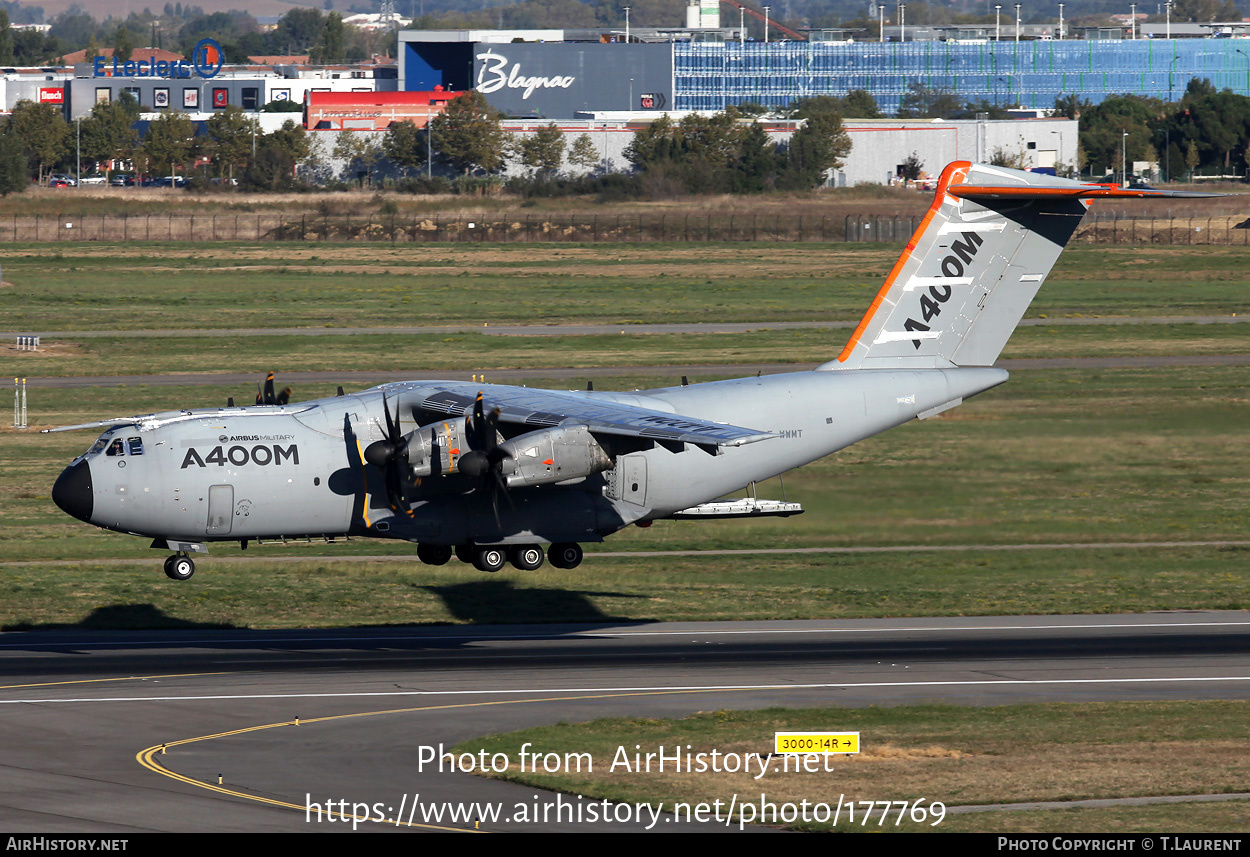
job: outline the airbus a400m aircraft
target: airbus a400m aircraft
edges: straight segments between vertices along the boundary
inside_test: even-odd
[[[421,561],[442,565],[454,555],[484,571],[498,571],[508,560],[520,569],[578,566],[583,542],[595,542],[630,525],[661,519],[796,513],[795,504],[714,501],[732,491],[798,467],[911,419],[931,417],[1008,380],[993,364],[1093,198],[1191,195],[1076,182],[1043,175],[956,161],[942,173],[931,208],[839,356],[811,371],[632,392],[554,391],[449,381],[388,383],[363,392],[307,402],[181,411],[113,419],[55,430],[108,427],[95,443],[59,476],[52,497],[67,514],[104,528],[155,539],[151,546],[174,551],[164,565],[171,579],[188,579],[195,571],[191,557],[212,542],[314,537],[366,536],[414,541]]]

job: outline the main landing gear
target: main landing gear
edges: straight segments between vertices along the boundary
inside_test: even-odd
[[[558,543],[551,545],[545,552],[540,544],[531,544],[500,546],[465,544],[453,547],[423,544],[418,546],[417,555],[422,562],[433,565],[444,565],[453,554],[457,559],[482,571],[491,573],[499,571],[509,562],[518,570],[533,571],[542,567],[545,561],[549,561],[553,567],[564,569],[575,569],[582,561],[583,551],[577,543]]]
[[[187,554],[173,554],[164,561],[164,571],[167,577],[174,580],[183,581],[190,579],[195,571],[195,564]]]

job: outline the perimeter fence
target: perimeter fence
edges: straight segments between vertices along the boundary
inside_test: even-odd
[[[1126,245],[1148,244],[1169,245],[1250,245],[1250,219],[1245,214],[1204,217],[1126,217],[1108,213],[1086,213],[1072,240],[1076,243]],[[854,215],[847,217],[844,230],[847,241],[893,243],[908,241],[923,219],[918,216]]]
[[[879,215],[822,216],[814,215],[593,214],[501,216],[304,215],[296,217],[273,214],[156,214],[144,215],[14,215],[0,218],[0,242],[98,241],[261,242],[271,241],[428,243],[445,242],[520,243],[580,242],[590,243],[769,242],[906,242],[920,225],[921,216]],[[1205,217],[1124,217],[1109,213],[1088,213],[1073,239],[1076,243],[1190,245],[1250,245],[1250,218],[1240,214]]]
[[[844,217],[803,215],[595,214],[496,216],[315,215],[285,216],[278,214],[154,214],[146,215],[37,215],[0,217],[0,240],[19,242],[66,241],[229,241],[380,242],[403,243],[455,242],[514,243],[577,242],[646,243],[673,242],[739,242],[760,241],[827,242],[844,240]]]

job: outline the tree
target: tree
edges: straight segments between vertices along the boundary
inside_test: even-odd
[[[824,183],[826,173],[830,170],[840,168],[851,149],[850,138],[842,127],[841,117],[837,113],[827,112],[811,116],[800,129],[793,134],[786,149],[786,164],[779,177],[778,186],[787,189],[805,190],[817,187]]]
[[[479,170],[488,173],[497,172],[503,167],[507,143],[497,112],[488,104],[484,95],[473,89],[450,100],[443,111],[430,122],[435,150],[440,161],[465,175]]]
[[[839,111],[844,118],[881,118],[881,113],[879,107],[874,97],[866,90],[861,89],[849,91],[842,101],[842,109]]]
[[[178,167],[184,167],[195,155],[197,147],[195,124],[184,114],[179,112],[162,113],[158,119],[150,123],[147,134],[142,145],[142,154],[148,159],[151,170],[163,171],[168,167],[170,175],[175,174]]]
[[[295,184],[295,172],[296,162],[282,146],[272,142],[267,142],[259,148],[255,158],[248,167],[244,175],[244,184],[249,187],[273,191],[289,189]]]
[[[545,178],[554,175],[559,169],[562,163],[566,144],[563,132],[554,124],[550,124],[521,141],[520,146],[521,162],[535,171],[538,175]]]
[[[310,54],[310,61],[314,63],[326,63],[337,60],[342,61],[345,56],[345,36],[342,16],[337,12],[331,12],[327,17],[322,30],[320,38]]]
[[[293,120],[284,120],[282,127],[263,138],[266,144],[275,146],[281,151],[285,153],[297,164],[304,162],[309,158],[311,150],[311,141],[303,125]]]
[[[741,137],[735,169],[732,178],[731,189],[737,193],[755,193],[762,192],[775,184],[778,165],[776,146],[758,122],[752,122]]]
[[[42,183],[46,170],[57,163],[68,153],[71,130],[63,118],[59,109],[49,104],[37,104],[23,99],[13,109],[10,121],[11,130],[21,142],[26,154],[37,163],[37,180]]]
[[[363,182],[371,182],[372,168],[383,155],[382,142],[374,132],[358,132],[350,130],[345,130],[340,132],[333,148],[333,157],[346,161],[345,172],[350,172],[358,160],[364,168]]]
[[[134,43],[131,35],[125,24],[121,24],[116,32],[114,39],[114,56],[118,61],[123,62],[130,60],[134,49]]]
[[[1003,147],[996,147],[991,155],[989,162],[991,165],[1020,170],[1025,169],[1027,165],[1025,156],[1023,152],[1018,150],[1014,153]]]
[[[908,181],[914,181],[919,178],[924,167],[924,164],[916,151],[913,151],[903,162],[900,166],[899,173],[899,178]]]
[[[26,187],[28,180],[28,168],[27,157],[21,142],[12,129],[12,122],[7,122],[0,129],[0,194],[5,196],[13,192],[20,192]]]
[[[902,96],[898,115],[902,118],[944,118],[960,112],[964,108],[957,94],[949,90],[929,87],[922,83],[915,81],[908,85],[908,91]]]
[[[217,176],[233,176],[236,171],[242,172],[252,156],[257,137],[262,135],[256,118],[248,117],[238,105],[229,105],[226,109],[216,113],[206,122],[208,153]]]
[[[583,133],[574,140],[568,156],[568,162],[589,172],[597,168],[601,162],[600,156],[592,140],[588,134]]]
[[[1122,149],[1127,149],[1129,160],[1133,160],[1143,152],[1146,146],[1154,142],[1152,127],[1167,110],[1163,102],[1138,96],[1111,96],[1099,104],[1082,109],[1079,142],[1089,157],[1089,162],[1099,168],[1119,163]],[[1160,134],[1159,144],[1164,143]],[[1177,139],[1185,139],[1184,135]]]
[[[14,43],[7,10],[0,8],[0,64],[6,65],[10,65],[15,62]]]
[[[88,116],[81,121],[79,129],[82,155],[93,161],[108,161],[129,158],[133,153],[138,140],[138,132],[133,128],[139,117],[139,105],[129,93],[123,93],[122,97],[114,101],[96,103]]]
[[[383,139],[382,146],[384,154],[395,164],[408,168],[420,168],[427,163],[426,136],[413,122],[396,122],[391,125]]]
[[[1064,116],[1069,119],[1078,119],[1084,111],[1094,106],[1089,100],[1080,98],[1077,94],[1073,93],[1068,95],[1056,97],[1052,116]]]

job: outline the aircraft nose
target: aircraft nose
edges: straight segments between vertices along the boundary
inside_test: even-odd
[[[89,521],[93,511],[93,488],[90,469],[87,461],[83,460],[63,470],[52,488],[52,498],[58,507],[70,515],[84,521]]]

